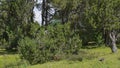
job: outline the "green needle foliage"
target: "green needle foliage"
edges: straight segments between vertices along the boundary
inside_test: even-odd
[[[59,60],[64,58],[65,56],[66,54],[66,56],[72,54],[78,54],[79,51],[82,45],[81,43],[82,41],[80,39],[79,35],[74,33],[71,29],[70,31],[70,26],[67,26],[70,24],[61,25],[63,24],[58,24],[54,26],[50,26],[52,25],[45,27],[47,28],[40,27],[40,29],[36,35],[37,36],[33,36],[36,38],[25,38],[21,40],[20,40],[19,44],[20,46],[18,48],[21,55],[23,59],[24,59],[30,62],[30,64],[33,64],[46,62],[52,60]]]

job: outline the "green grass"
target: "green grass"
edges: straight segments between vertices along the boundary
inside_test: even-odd
[[[18,61],[18,57],[20,56],[16,55],[8,55],[4,54],[6,55],[0,55],[0,68],[2,68],[7,65],[11,63],[16,63]]]
[[[96,58],[89,60],[85,59],[84,61],[84,58],[82,62],[78,61],[71,61],[65,60],[54,62],[50,62],[43,64],[34,65],[27,68],[120,68],[120,51],[119,49],[118,53],[114,54],[112,54],[109,48],[96,48],[94,49],[88,49],[90,50],[86,49],[82,49],[88,52],[88,54],[89,52],[88,57],[89,55],[96,56]],[[103,62],[99,61],[100,58],[104,58],[104,61]]]
[[[24,61],[21,61],[19,54],[15,54],[15,52],[9,52],[4,50],[0,50],[0,68],[26,68],[26,64],[24,64]]]
[[[58,61],[48,62],[43,64],[39,64],[25,67],[28,68],[120,68],[120,50],[117,50],[119,51],[115,54],[112,54],[110,48],[102,47],[98,48],[90,49],[81,49],[81,51],[83,51],[87,52],[86,56],[90,58],[93,58],[91,59],[83,59],[83,61],[78,61],[64,60]],[[0,58],[0,68],[3,68],[5,64],[14,63],[15,63],[19,60],[19,56],[15,54],[11,54],[13,55],[1,55]],[[103,60],[102,62],[98,60],[102,58],[104,58],[104,62]],[[85,58],[84,56],[83,58]],[[17,57],[17,61],[16,59]],[[23,68],[22,66],[21,68]]]

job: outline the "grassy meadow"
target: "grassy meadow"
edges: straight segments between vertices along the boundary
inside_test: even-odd
[[[49,62],[42,64],[33,65],[29,65],[27,62],[20,60],[20,58],[18,54],[2,54],[2,51],[4,52],[4,50],[2,50],[0,52],[1,53],[0,56],[0,68],[120,68],[120,49],[118,49],[118,52],[114,54],[112,54],[110,48],[104,47],[98,47],[100,48],[86,49],[81,49],[81,52],[84,52],[80,54],[82,55],[77,56],[82,58],[82,61],[74,60],[75,59],[79,59],[75,57],[70,57],[69,56],[68,60],[54,61]],[[69,58],[72,58],[72,60],[70,59]]]

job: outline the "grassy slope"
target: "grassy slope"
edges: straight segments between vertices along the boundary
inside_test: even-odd
[[[8,51],[2,50],[0,48],[0,68],[2,68],[6,66],[7,65],[12,64],[10,63],[15,63],[20,60],[18,55],[11,52],[6,52]]]
[[[16,63],[18,60],[18,55],[0,55],[0,68],[2,68],[7,65],[12,63]]]
[[[111,54],[111,52],[109,48],[98,48],[94,49],[82,49],[88,52],[89,54],[90,52],[90,55],[96,56],[98,57],[91,60],[88,60],[86,59],[81,62],[77,61],[70,61],[66,60],[51,62],[46,63],[42,64],[35,65],[26,67],[29,68],[120,68],[120,51],[119,49],[118,53],[115,54]],[[18,55],[0,55],[0,68],[3,68],[4,65],[10,63],[14,63],[18,62],[15,60],[18,60]],[[103,62],[99,61],[100,58],[104,58],[105,60]]]
[[[111,54],[111,52],[109,48],[99,48],[95,49],[91,49],[87,50],[90,54],[91,52],[91,55],[97,55],[98,57],[91,60],[83,60],[82,62],[76,61],[69,61],[65,60],[57,62],[49,62],[44,64],[40,64],[29,67],[30,68],[120,68],[120,51],[119,49],[118,53],[114,54]],[[105,60],[103,62],[99,61],[100,58],[104,58]]]

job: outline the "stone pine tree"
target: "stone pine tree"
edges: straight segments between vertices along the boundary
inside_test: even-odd
[[[3,15],[4,14],[0,15],[3,17],[0,19],[4,20],[1,22],[4,23],[5,27],[4,28],[5,30],[4,31],[8,36],[9,37],[8,41],[10,46],[8,46],[8,49],[16,48],[18,44],[18,41],[20,38],[25,36],[28,35],[30,26],[27,25],[30,25],[31,22],[33,22],[33,14],[34,0],[3,0],[2,3],[2,9],[4,10],[0,11],[5,14]]]
[[[74,22],[73,25],[75,25],[75,23],[79,23],[79,24],[84,26],[83,28],[88,30],[89,31],[93,29],[97,31],[98,33],[102,33],[103,38],[105,39],[105,43],[110,47],[113,53],[117,52],[116,42],[117,36],[117,32],[120,28],[119,26],[120,24],[120,0],[69,0],[71,1],[65,0],[50,0],[52,1],[54,6],[59,10],[59,17],[57,18],[61,19],[62,23],[64,23],[68,21]],[[80,25],[79,27],[81,27]]]
[[[111,49],[113,53],[117,52],[116,42],[117,38],[117,31],[120,27],[120,0],[89,0],[91,1],[86,1],[86,8],[84,16],[85,16],[84,21],[88,23],[92,26],[99,31],[100,31],[104,34],[103,38],[104,37],[106,41],[105,42]]]
[[[113,0],[115,1],[111,0],[107,0],[109,1],[105,2],[105,8],[106,6],[104,13],[105,11],[105,15],[103,16],[105,16],[104,20],[105,20],[104,28],[108,36],[108,39],[107,39],[109,43],[108,44],[110,47],[113,53],[117,52],[117,48],[116,44],[118,32],[117,32],[119,28],[120,30],[120,0]]]
[[[56,15],[55,15],[57,19],[58,17],[59,21],[60,19],[63,24],[69,22],[67,21],[72,21],[73,17],[78,18],[74,16],[77,15],[78,12],[76,11],[80,8],[77,7],[81,6],[81,4],[82,0],[51,0],[53,5],[54,5],[54,6],[56,10]],[[72,19],[71,20],[71,18],[72,18]],[[75,20],[74,19],[74,21],[75,21]]]

